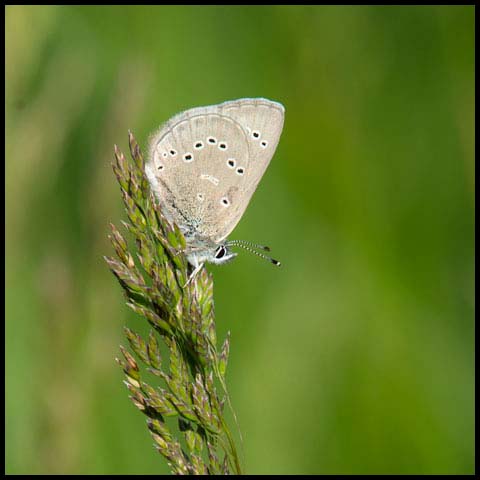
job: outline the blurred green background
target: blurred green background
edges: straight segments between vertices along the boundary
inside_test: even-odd
[[[115,360],[125,324],[135,328],[145,322],[127,309],[120,288],[101,257],[112,252],[107,239],[108,224],[125,218],[119,190],[110,166],[115,142],[127,153],[127,129],[132,129],[142,146],[160,124],[183,109],[244,97],[263,96],[284,103],[287,119],[277,152],[240,224],[231,237],[269,244],[283,265],[279,270],[245,252],[228,266],[214,267],[217,325],[221,339],[231,329],[232,337],[228,382],[245,441],[246,472],[263,474],[474,473],[474,7],[181,6],[103,7],[8,6],[6,18],[6,473],[148,474],[169,472],[162,457],[154,450],[142,416],[130,402]]]

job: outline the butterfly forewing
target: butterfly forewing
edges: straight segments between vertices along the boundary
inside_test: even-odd
[[[219,105],[221,112],[234,119],[241,124],[246,131],[249,144],[250,164],[246,182],[248,199],[252,196],[270,161],[277,147],[282,130],[284,121],[284,107],[279,103],[260,98],[254,99],[247,98],[226,103]]]

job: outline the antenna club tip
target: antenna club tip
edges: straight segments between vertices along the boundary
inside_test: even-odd
[[[273,264],[277,266],[281,266],[281,262],[278,261],[274,259],[271,259],[271,261]]]

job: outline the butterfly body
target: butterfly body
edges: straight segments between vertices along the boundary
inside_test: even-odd
[[[166,217],[180,227],[187,243],[186,255],[189,263],[199,270],[205,261],[218,264],[227,262],[236,256],[225,240],[237,224],[244,212],[275,151],[283,127],[284,109],[281,104],[262,98],[245,98],[211,106],[194,108],[176,115],[164,125],[150,138],[149,157],[145,170],[147,177]]]

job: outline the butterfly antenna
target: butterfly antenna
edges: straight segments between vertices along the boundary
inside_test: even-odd
[[[254,245],[249,242],[237,241],[233,240],[233,241],[227,243],[227,246],[238,246],[264,259],[269,261],[273,264],[277,266],[281,266],[281,263],[273,258],[256,251],[254,249],[247,245],[248,244]]]
[[[239,246],[245,245],[259,249],[270,252],[270,247],[262,245],[256,244],[252,242],[244,240],[232,240],[227,243],[227,245],[232,246],[238,245]]]

